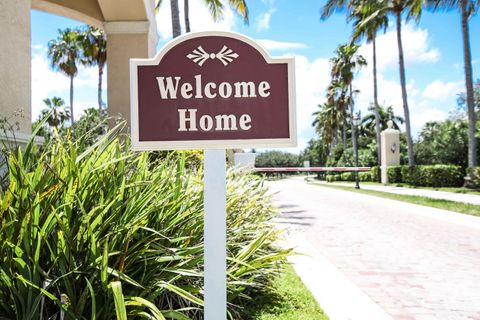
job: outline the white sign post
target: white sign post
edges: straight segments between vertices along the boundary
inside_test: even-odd
[[[204,174],[204,305],[204,320],[227,320],[226,201],[226,148],[281,147],[296,147],[296,138],[294,58],[273,58],[255,41],[240,34],[227,32],[201,32],[188,34],[171,40],[153,59],[130,59],[131,125],[132,149],[139,151],[160,150],[205,149]]]
[[[227,299],[226,284],[226,271],[227,267],[226,262],[226,154],[224,149],[222,150],[204,150],[204,209],[205,213],[204,218],[204,264],[204,317],[208,320],[226,320],[226,303]]]

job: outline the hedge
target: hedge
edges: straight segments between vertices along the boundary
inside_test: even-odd
[[[373,166],[370,171],[371,173],[371,181],[376,182],[381,182],[381,173],[380,166]]]
[[[471,188],[476,188],[476,189],[480,188],[480,167],[471,167],[467,169],[467,172],[469,179],[467,186]]]
[[[370,172],[359,172],[359,180],[364,182],[368,182],[372,181],[372,173]]]
[[[440,187],[459,187],[463,185],[465,172],[462,167],[453,165],[427,165],[423,166],[401,166],[401,172],[402,182],[406,183],[413,186]]]
[[[341,181],[355,181],[355,173],[353,172],[345,172],[341,173],[340,178],[341,176]]]
[[[391,183],[401,183],[402,181],[402,166],[393,166],[387,168],[387,172],[388,182]]]

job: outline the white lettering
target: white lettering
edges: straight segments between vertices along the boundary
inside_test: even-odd
[[[164,81],[165,79],[164,77],[156,77],[159,86],[160,94],[162,99],[177,99],[176,95],[178,87],[178,84],[181,78],[182,77],[175,77],[176,82],[174,87],[173,81],[171,77],[166,78],[166,83],[166,85]]]
[[[210,82],[206,84],[205,89],[205,95],[206,97],[211,99],[215,98],[217,94],[215,93],[212,94],[211,91],[211,89],[215,89],[216,88],[216,84],[212,82]]]
[[[236,119],[237,118],[233,115],[219,115],[215,116],[216,126],[215,130],[220,131],[225,130],[223,131],[237,130]]]
[[[261,81],[258,87],[258,92],[261,97],[265,98],[269,96],[270,94],[269,89],[270,91],[270,84],[266,81]]]
[[[209,131],[212,129],[213,125],[213,120],[211,116],[207,115],[203,115],[200,119],[199,122],[200,128],[204,131]]]
[[[201,89],[202,87],[201,75],[197,75],[193,78],[195,78],[196,88],[196,93],[195,98],[199,99],[203,98],[202,95]]]
[[[246,114],[242,114],[239,120],[239,125],[242,130],[250,130],[251,126],[252,127],[250,123],[251,123],[251,119],[250,115]]]
[[[178,110],[179,116],[179,127],[178,131],[197,131],[196,122],[196,115],[197,109],[180,109]],[[187,129],[186,124],[187,120],[189,123],[189,129]],[[187,110],[190,114],[188,118],[187,119],[186,114]]]
[[[234,83],[235,89],[235,98],[246,97],[256,97],[255,89],[255,85],[254,83],[250,81],[251,82],[236,82]]]
[[[186,99],[190,99],[193,95],[191,92],[193,89],[192,85],[190,83],[186,82],[187,83],[182,84],[181,89],[181,94],[182,98]]]
[[[222,82],[219,86],[219,95],[223,98],[229,98],[232,94],[232,87],[230,83],[226,82]]]

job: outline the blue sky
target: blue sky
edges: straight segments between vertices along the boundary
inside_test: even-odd
[[[343,14],[336,14],[326,21],[320,21],[320,9],[325,1],[303,0],[249,0],[250,25],[246,25],[227,7],[222,21],[214,23],[201,0],[190,0],[192,31],[223,30],[239,32],[258,40],[273,56],[293,55],[296,59],[298,136],[300,146],[289,151],[297,151],[304,148],[307,141],[315,135],[311,123],[313,119],[311,115],[324,100],[325,89],[329,81],[329,59],[338,45],[347,42],[351,33],[351,26],[347,24]],[[403,38],[406,63],[409,102],[414,134],[418,133],[426,121],[445,119],[456,106],[456,95],[464,89],[463,66],[463,56],[459,12],[453,11],[446,13],[434,13],[424,12],[418,25],[412,21],[403,25]],[[56,38],[59,29],[81,26],[79,22],[38,11],[32,11],[32,95],[33,117],[37,116],[43,107],[42,99],[56,95],[68,100],[69,82],[67,78],[50,70],[46,53],[46,48],[49,40]],[[399,83],[396,38],[395,29],[389,28],[386,34],[379,35],[378,43],[379,93],[380,103],[393,106],[397,114],[403,115]],[[75,81],[75,113],[81,113],[84,108],[96,106],[97,69],[82,69]],[[364,115],[373,97],[371,64],[358,73],[354,86],[361,91],[356,100],[356,106]],[[159,38],[159,50],[171,37],[171,30],[169,1],[164,1],[157,17]],[[477,66],[480,56],[479,17],[473,17],[470,22],[472,54],[475,79],[480,77]],[[359,51],[371,62],[371,47],[364,44]]]

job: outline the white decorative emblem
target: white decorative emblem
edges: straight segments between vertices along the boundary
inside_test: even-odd
[[[198,64],[200,67],[209,59],[218,59],[226,66],[235,59],[238,58],[239,55],[224,45],[222,49],[217,53],[208,53],[200,46],[193,50],[189,55],[188,53],[187,58]]]

